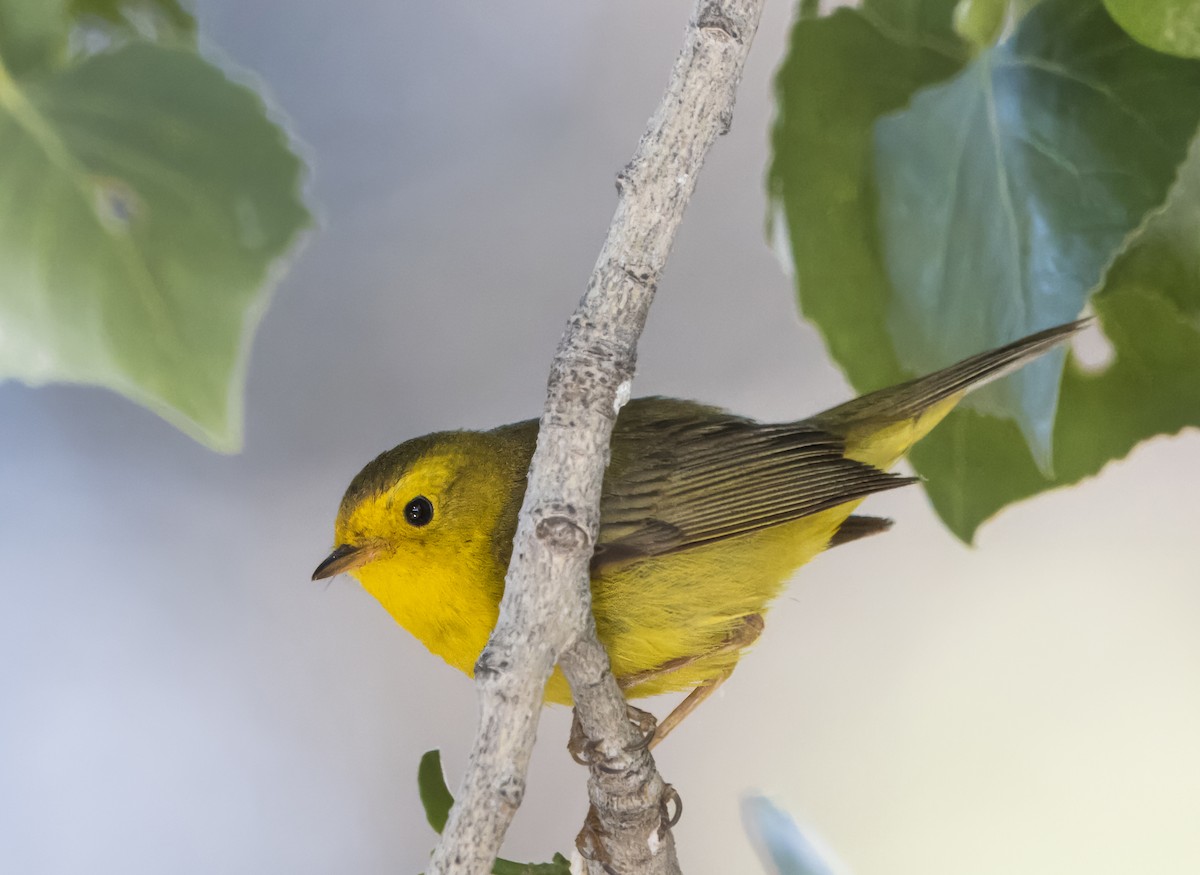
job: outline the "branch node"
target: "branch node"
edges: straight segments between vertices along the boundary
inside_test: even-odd
[[[624,275],[636,284],[650,291],[656,290],[656,285],[653,272],[644,268],[637,269],[627,266],[622,266],[621,269]]]
[[[624,195],[628,193],[634,186],[634,179],[638,163],[636,155],[616,174],[616,187],[619,194]]]
[[[557,514],[543,517],[537,524],[535,530],[536,537],[554,551],[569,552],[586,548],[591,540],[587,532],[568,516]],[[572,514],[575,508],[568,506],[565,511]]]
[[[724,12],[723,4],[714,0],[705,5],[697,17],[697,25],[698,29],[709,32],[718,38],[727,39],[740,45],[742,41],[736,22]]]
[[[721,136],[727,135],[731,130],[733,121],[733,108],[730,107],[720,113],[718,119],[719,124],[718,135]]]
[[[500,652],[501,648],[497,647],[493,639],[484,648],[477,659],[473,669],[473,675],[477,682],[485,678],[494,678],[509,670],[512,662]]]
[[[496,793],[503,803],[515,810],[521,805],[525,790],[525,782],[521,775],[509,773],[501,777],[496,787]]]

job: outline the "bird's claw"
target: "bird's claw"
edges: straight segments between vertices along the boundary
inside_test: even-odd
[[[576,847],[582,857],[590,862],[598,863],[608,875],[619,875],[611,866],[611,859],[601,840],[601,835],[603,831],[598,814],[594,806],[590,805],[583,825],[576,838]]]
[[[674,827],[680,820],[683,808],[681,797],[671,784],[664,784],[663,792],[660,801],[660,815],[661,821],[660,832]],[[673,804],[674,812],[670,811]]]
[[[575,762],[589,768],[596,760],[596,742],[589,738],[584,732],[577,711],[573,717],[567,748],[570,755]]]
[[[588,861],[598,863],[608,875],[618,875],[611,865],[612,861],[602,841],[603,830],[595,805],[590,805],[583,826],[576,837],[576,846],[581,856]],[[669,784],[664,784],[659,804],[660,818],[658,833],[660,837],[679,822],[682,812],[682,801],[677,791]]]
[[[640,736],[639,740],[627,748],[630,752],[648,748],[653,742],[657,728],[657,719],[649,712],[627,704],[627,718],[638,732]]]

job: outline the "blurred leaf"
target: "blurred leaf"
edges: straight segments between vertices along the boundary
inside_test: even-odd
[[[1039,471],[1013,422],[957,410],[911,452],[914,466],[929,478],[925,486],[940,515],[960,537],[969,541],[980,524],[1003,506],[1054,486],[1072,483],[1099,471],[1110,460],[1122,458],[1139,442],[1155,434],[1172,434],[1187,426],[1200,425],[1200,153],[1194,147],[1165,211],[1152,217],[1143,232],[1110,269],[1103,290],[1093,298],[1093,307],[1112,347],[1112,361],[1100,372],[1088,372],[1071,359],[1065,371],[1054,435],[1054,477],[1046,477]]]
[[[0,0],[0,78],[6,68],[9,75],[16,77],[48,69],[54,66],[65,50],[70,27],[64,0]]]
[[[441,764],[439,750],[432,750],[425,753],[421,758],[418,769],[418,786],[420,797],[429,825],[440,835],[444,829],[454,799],[446,784]]]
[[[779,875],[834,875],[839,869],[835,867],[828,854],[820,849],[816,842],[801,830],[790,815],[763,796],[749,796],[743,800],[742,810],[745,827],[763,862]]]
[[[876,124],[876,175],[880,189],[879,218],[888,273],[895,291],[889,309],[891,333],[905,371],[919,374],[1077,316],[1113,258],[1149,211],[1162,204],[1200,119],[1200,64],[1170,58],[1137,45],[1111,21],[1098,1],[1046,0],[1024,18],[1011,39],[981,56],[952,81],[917,94],[908,108]],[[975,410],[1015,417],[1040,463],[1047,469],[1063,355],[1052,353],[971,397]]]
[[[181,32],[195,33],[196,27],[194,16],[177,0],[70,0],[72,15],[93,15],[114,22],[120,22],[140,13],[156,14]]]
[[[498,858],[493,865],[492,875],[571,875],[569,861],[560,854],[555,854],[552,862],[539,864],[527,863],[516,863]]]
[[[142,38],[165,44],[194,45],[196,34],[196,23],[192,14],[185,9],[178,0],[70,0],[70,12],[76,20],[96,20],[106,23],[115,35],[136,38]]]
[[[953,21],[955,32],[965,40],[978,48],[985,49],[993,45],[1001,35],[1009,10],[1009,0],[959,0],[954,10]]]
[[[57,380],[107,386],[143,404],[196,438],[224,451],[241,445],[244,377],[250,339],[268,300],[270,272],[310,220],[300,195],[301,164],[255,91],[233,82],[193,52],[134,42],[53,73],[19,80],[0,72],[0,338],[0,378],[13,377],[35,385]]]
[[[430,750],[422,756],[418,769],[418,789],[428,823],[440,835],[444,830],[454,799],[446,784],[440,760],[440,750]],[[499,858],[494,861],[492,875],[570,875],[569,860],[556,852],[549,864],[519,863]]]
[[[773,154],[768,179],[773,211],[772,230],[781,259],[792,262],[803,314],[820,328],[833,356],[858,389],[875,388],[895,382],[899,368],[884,321],[891,292],[882,261],[874,220],[876,196],[873,178],[872,127],[878,116],[903,106],[917,89],[954,75],[966,61],[969,53],[950,27],[954,0],[931,0],[911,6],[903,17],[895,4],[869,3],[862,11],[840,9],[827,18],[799,21],[792,29],[788,53],[776,81],[778,114],[772,136]]]
[[[890,18],[880,15],[878,2],[858,13],[843,10],[823,20],[798,22],[792,31],[790,52],[778,78],[778,111],[769,181],[773,210],[772,234],[782,259],[792,262],[803,314],[819,326],[832,354],[859,392],[882,387],[914,375],[900,365],[886,321],[895,294],[883,265],[882,245],[877,234],[873,130],[875,119],[902,106],[920,88],[955,74],[966,57],[950,29],[951,5],[928,0],[923,16],[910,3],[890,5]],[[1172,202],[1172,233],[1156,218],[1149,227],[1155,232],[1123,256],[1094,305],[1119,356],[1111,374],[1082,376],[1069,366],[1060,393],[1060,422],[1055,431],[1054,479],[1040,474],[1014,423],[959,410],[913,450],[912,458],[939,513],[956,534],[968,541],[982,521],[1007,503],[1097,471],[1107,459],[1123,456],[1137,441],[1194,420],[1194,389],[1183,375],[1197,373],[1191,345],[1195,316],[1185,316],[1200,270],[1192,266],[1200,236],[1185,217],[1189,198],[1200,200],[1192,186]],[[1156,87],[1132,99],[1159,115],[1171,106],[1190,116],[1197,102],[1159,79]],[[1124,46],[1109,63],[1146,54],[1136,47]],[[903,30],[896,20],[921,21],[919,30]],[[1130,288],[1130,265],[1138,265],[1138,288]],[[1067,119],[1075,115],[1073,102],[1057,113]],[[1051,216],[1064,207],[1058,201],[1046,205]],[[896,18],[902,6],[908,18]]]
[[[1200,4],[1195,0],[1104,0],[1104,5],[1113,18],[1126,32],[1140,43],[1158,51],[1183,57],[1200,58]]]
[[[899,44],[914,46],[919,43],[936,52],[956,58],[969,56],[968,46],[956,35],[952,25],[953,11],[958,5],[958,0],[863,0],[857,11],[890,40]],[[866,79],[874,81],[879,75],[860,70],[867,73]],[[881,71],[887,68],[877,63]]]

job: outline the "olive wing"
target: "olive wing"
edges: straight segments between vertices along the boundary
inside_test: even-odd
[[[595,569],[731,538],[794,520],[914,481],[844,457],[843,439],[805,423],[762,424],[701,405],[659,398],[633,400],[620,414],[612,439],[612,460],[604,483],[599,540],[592,564]]]

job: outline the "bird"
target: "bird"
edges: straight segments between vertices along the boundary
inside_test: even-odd
[[[619,412],[612,432],[609,463],[603,481],[598,535],[590,567],[592,603],[597,635],[608,651],[612,671],[628,700],[681,690],[688,695],[652,733],[658,744],[730,675],[739,659],[763,631],[765,611],[797,569],[823,550],[888,530],[891,520],[853,513],[869,495],[909,485],[916,479],[888,471],[972,389],[1017,369],[1072,336],[1086,324],[1085,320],[1050,328],[916,379],[875,391],[802,420],[767,424],[696,402],[654,396],[630,400]],[[336,515],[334,547],[312,574],[314,581],[349,572],[405,628],[445,662],[470,676],[496,622],[539,423],[527,420],[485,431],[445,431],[411,439],[377,456],[351,480]],[[572,704],[570,688],[557,668],[544,690],[546,703]]]

